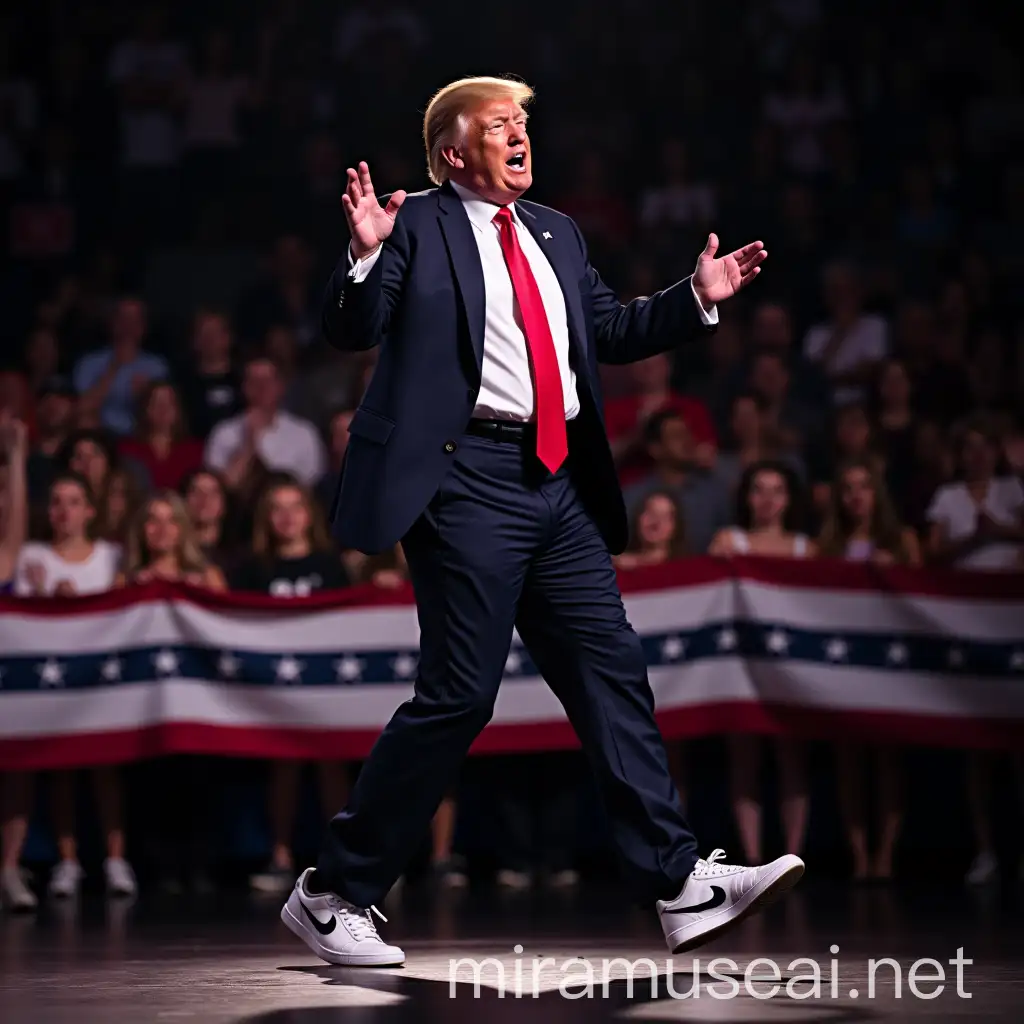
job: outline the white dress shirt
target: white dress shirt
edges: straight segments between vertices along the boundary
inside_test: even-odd
[[[501,247],[498,228],[493,220],[500,207],[482,198],[459,184],[451,183],[463,203],[473,229],[479,252],[485,284],[485,322],[481,385],[472,417],[482,419],[503,419],[526,423],[534,418],[534,394],[527,344],[518,303]],[[575,419],[580,409],[575,376],[569,365],[569,339],[565,298],[553,268],[532,233],[523,224],[513,203],[509,205],[520,246],[534,276],[541,296],[555,348],[562,385],[566,420]],[[355,262],[349,254],[350,278],[358,284],[369,274],[381,251],[379,246],[373,253]],[[693,293],[704,324],[718,323],[717,308],[705,311]]]
[[[306,486],[312,486],[324,475],[327,461],[323,443],[312,423],[279,409],[269,426],[258,433],[256,440],[256,454],[270,472],[289,472]],[[223,421],[214,428],[206,444],[204,458],[205,464],[222,473],[244,442],[246,427],[244,413]]]

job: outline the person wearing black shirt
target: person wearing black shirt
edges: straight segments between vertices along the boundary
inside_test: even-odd
[[[192,436],[204,440],[218,423],[239,413],[243,407],[240,378],[232,358],[233,337],[229,320],[223,313],[211,310],[202,310],[196,315],[193,332],[194,361],[188,372],[181,374],[182,384],[181,391],[186,417]]]
[[[303,597],[319,591],[346,587],[350,581],[339,554],[330,543],[320,510],[309,491],[292,477],[275,475],[264,489],[257,504],[253,533],[253,555],[238,566],[231,576],[232,589],[262,593],[281,598]],[[272,761],[269,806],[273,843],[271,859],[265,870],[252,876],[249,883],[257,891],[271,893],[285,892],[293,885],[295,877],[291,840],[294,823],[295,796],[301,763],[292,761]],[[349,779],[344,765],[337,762],[318,762],[322,801],[328,807],[342,806],[348,797]]]

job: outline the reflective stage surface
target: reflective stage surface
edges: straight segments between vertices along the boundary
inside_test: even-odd
[[[256,901],[234,895],[202,900],[146,898],[132,907],[86,900],[79,906],[46,906],[34,917],[0,916],[0,1018],[7,1024],[99,1024],[158,1021],[235,1022],[250,1024],[404,1024],[408,1022],[533,1022],[760,1021],[1019,1020],[1024,996],[1024,901],[1011,891],[968,894],[951,887],[913,890],[846,889],[809,881],[776,906],[705,949],[669,961],[653,913],[631,910],[616,891],[585,888],[571,894],[407,893],[388,902],[385,936],[405,946],[408,958],[405,969],[376,971],[330,967],[316,960],[278,921],[279,900]]]

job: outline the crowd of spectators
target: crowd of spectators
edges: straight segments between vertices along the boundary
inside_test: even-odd
[[[0,585],[18,594],[83,594],[158,578],[291,597],[362,582],[395,588],[406,578],[400,549],[375,559],[337,550],[324,526],[347,442],[347,426],[374,367],[373,356],[332,353],[318,336],[322,286],[346,242],[339,201],[344,165],[368,158],[380,190],[425,187],[418,119],[431,90],[466,70],[461,55],[472,45],[475,66],[514,70],[538,87],[533,133],[537,195],[578,220],[596,266],[626,301],[687,274],[710,229],[736,244],[759,236],[771,254],[765,272],[704,342],[605,375],[606,426],[627,497],[632,539],[620,570],[698,554],[816,557],[987,570],[1024,570],[1024,313],[1020,233],[1024,223],[1024,103],[1020,67],[995,7],[984,15],[951,1],[924,5],[781,0],[724,8],[663,3],[520,5],[527,31],[510,69],[501,13],[452,0],[425,10],[398,0],[328,4],[314,0],[78,5],[56,1],[0,23],[0,222],[3,226],[3,344],[0,356]],[[855,876],[891,876],[903,800],[891,752],[844,749],[838,765]],[[272,860],[253,885],[274,890],[290,878],[294,766],[276,766],[271,782]],[[760,857],[759,763],[749,744],[729,745],[736,821],[748,857]],[[93,772],[112,892],[130,891],[117,777]],[[799,749],[776,743],[786,846],[798,849],[807,823],[807,789]],[[80,878],[65,780],[53,788],[61,864],[50,883],[54,893],[74,892]],[[16,892],[28,783],[14,779],[3,833],[5,893]],[[870,756],[885,763],[879,850],[869,855],[862,772]],[[452,852],[451,800],[435,822],[434,863],[450,885],[465,881]],[[980,783],[974,784],[979,880],[994,873]],[[342,765],[319,765],[325,806],[337,806],[349,781]],[[525,854],[505,867],[508,885],[526,884]]]

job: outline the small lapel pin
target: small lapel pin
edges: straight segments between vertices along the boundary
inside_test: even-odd
[[[550,232],[546,231],[542,234],[543,239],[550,239],[552,238],[552,234]]]

